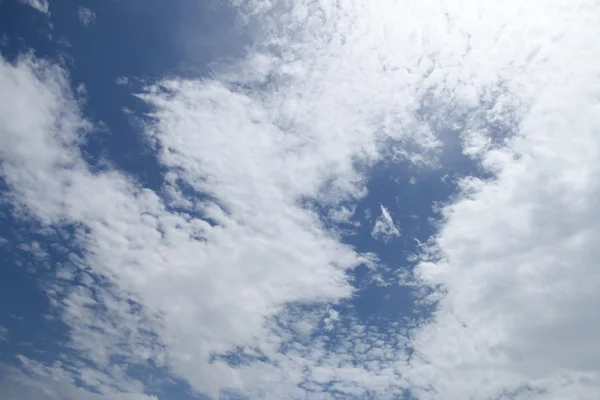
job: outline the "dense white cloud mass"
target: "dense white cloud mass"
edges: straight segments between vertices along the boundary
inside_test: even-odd
[[[395,237],[399,236],[400,232],[396,226],[390,213],[382,204],[380,206],[381,215],[376,219],[375,223],[371,232],[372,237],[378,240],[381,240],[385,242],[388,242]]]
[[[496,176],[488,181],[465,177],[459,199],[444,208],[444,223],[434,242],[441,260],[421,263],[417,272],[429,285],[440,286],[446,293],[431,321],[415,334],[414,345],[422,360],[414,363],[410,374],[417,386],[434,390],[417,392],[420,399],[492,398],[591,399],[600,396],[600,348],[597,334],[600,330],[598,314],[600,276],[598,243],[600,235],[596,205],[600,187],[596,178],[600,165],[600,96],[600,47],[592,44],[589,39],[600,34],[600,9],[591,2],[582,2],[563,7],[546,3],[540,5],[537,22],[528,22],[526,36],[516,36],[530,52],[522,52],[528,61],[504,83],[506,90],[516,94],[519,102],[496,106],[512,106],[519,121],[513,137],[495,146],[493,133],[479,122],[462,132],[465,151],[480,160],[482,166]],[[502,14],[489,15],[502,27],[502,35],[508,38],[523,12],[520,6],[513,9],[507,5],[503,10],[508,19],[502,20]],[[491,113],[491,118],[504,118],[498,113]]]
[[[44,14],[48,14],[49,12],[49,5],[48,0],[18,0],[22,3],[30,6],[31,7]]]
[[[70,346],[77,351],[72,364],[53,367],[103,396],[143,394],[145,387],[131,375],[129,367],[151,363],[187,380],[195,390],[217,397],[222,388],[238,389],[255,398],[393,398],[408,389],[421,399],[556,398],[595,398],[600,392],[597,339],[593,336],[600,324],[593,310],[598,301],[596,198],[600,123],[598,115],[600,48],[592,42],[600,33],[599,8],[591,1],[514,1],[332,2],[323,0],[290,3],[266,1],[238,2],[241,17],[259,27],[254,45],[243,59],[214,67],[211,77],[202,80],[170,79],[149,86],[137,96],[153,108],[146,129],[167,172],[164,198],[114,169],[92,172],[78,149],[93,126],[83,119],[62,68],[27,56],[14,64],[0,62],[0,172],[10,187],[12,203],[62,236],[68,235],[74,248],[57,281],[47,288],[70,331]],[[341,243],[338,236],[308,204],[312,202],[332,208],[331,216],[345,215],[365,193],[365,168],[384,157],[434,165],[439,133],[460,133],[464,151],[496,177],[486,181],[471,177],[462,179],[460,196],[443,208],[444,220],[416,272],[438,306],[430,320],[414,325],[400,320],[378,328],[332,310],[355,292],[346,272],[363,263],[373,267],[377,259]],[[243,364],[227,363],[225,355],[252,360]],[[333,344],[324,332],[335,333]],[[392,218],[382,207],[384,221]]]

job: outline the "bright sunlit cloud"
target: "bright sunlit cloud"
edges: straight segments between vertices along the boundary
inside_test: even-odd
[[[75,64],[23,52],[16,60],[4,55],[0,63],[0,169],[3,183],[2,201],[16,221],[33,225],[30,234],[45,238],[6,242],[31,259],[50,308],[47,313],[67,327],[61,356],[47,358],[18,354],[14,366],[3,360],[0,394],[12,400],[20,391],[33,399],[167,399],[160,386],[172,380],[185,383],[191,395],[215,398],[288,399],[408,398],[429,399],[586,399],[600,396],[600,372],[595,305],[600,301],[597,242],[600,238],[594,202],[600,189],[594,178],[600,166],[600,80],[600,49],[593,40],[600,35],[600,9],[591,1],[480,2],[431,0],[422,2],[234,1],[235,29],[248,33],[253,44],[236,57],[212,60],[202,76],[166,71],[155,79],[116,72],[105,85],[127,92],[138,108],[127,113],[144,149],[156,162],[161,181],[153,186],[140,179],[146,166],[140,162],[132,173],[100,150],[99,163],[90,154],[103,135],[126,135],[117,129],[110,133],[77,88],[85,88],[85,97],[111,102],[102,85],[79,81]],[[410,223],[401,218],[414,212],[397,206],[408,193],[418,193],[414,203],[425,224]],[[82,24],[99,30],[105,19],[81,5],[77,14]],[[431,199],[451,183],[455,192],[442,203]],[[0,344],[16,340],[10,329],[0,325]],[[428,225],[436,229],[426,242],[415,240]],[[391,175],[385,184],[373,185],[378,173]],[[406,184],[391,178],[402,167]],[[370,209],[374,220],[360,219]],[[437,172],[443,179],[424,179]]]

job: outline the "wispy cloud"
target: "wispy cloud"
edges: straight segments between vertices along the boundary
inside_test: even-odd
[[[129,81],[129,79],[127,77],[123,76],[118,78],[117,78],[115,82],[118,85],[123,86],[128,85]]]
[[[77,16],[80,22],[83,26],[87,27],[96,22],[96,15],[91,9],[81,6],[79,6],[77,10]]]
[[[382,205],[380,206],[381,215],[376,219],[375,223],[371,232],[372,237],[377,240],[381,240],[384,242],[388,242],[394,238],[400,235],[400,232],[396,226],[389,211]]]
[[[111,399],[122,400],[157,400],[155,396],[148,396],[137,393],[112,393],[109,395],[103,395],[88,391],[79,387],[67,376],[61,371],[56,369],[53,372],[51,369],[41,368],[25,358],[21,356],[20,358],[26,365],[24,370],[0,364],[0,397],[4,400],[59,400],[66,399],[89,400],[107,400]]]

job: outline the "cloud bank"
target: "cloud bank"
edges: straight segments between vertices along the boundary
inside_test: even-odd
[[[96,22],[96,15],[91,9],[81,6],[79,6],[77,10],[77,16],[81,24],[85,27],[87,27]]]

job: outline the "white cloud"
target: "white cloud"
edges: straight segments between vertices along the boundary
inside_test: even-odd
[[[108,384],[124,388],[131,379],[113,364],[110,355],[119,355],[122,364],[141,364],[152,358],[154,363],[167,366],[201,390],[215,395],[221,387],[241,385],[239,372],[221,362],[210,362],[212,353],[226,352],[237,346],[259,346],[270,332],[264,325],[265,318],[280,313],[285,303],[331,301],[348,297],[353,290],[345,275],[346,270],[368,261],[325,231],[315,213],[296,204],[299,195],[317,195],[320,171],[309,172],[317,182],[281,175],[286,164],[292,174],[299,174],[308,160],[298,159],[298,153],[288,152],[287,140],[280,151],[268,136],[259,142],[261,131],[251,121],[262,116],[260,107],[253,109],[247,97],[227,91],[222,85],[209,84],[207,96],[223,94],[223,109],[213,108],[212,113],[189,114],[190,118],[208,118],[230,136],[229,151],[220,160],[205,152],[191,136],[188,145],[177,149],[184,155],[175,163],[164,154],[165,165],[181,170],[179,178],[217,198],[220,204],[190,198],[195,208],[217,223],[216,227],[188,214],[171,212],[153,192],[138,187],[132,180],[114,171],[91,174],[77,150],[89,125],[80,118],[64,72],[56,66],[26,57],[14,65],[1,63],[0,78],[5,95],[0,100],[3,149],[2,174],[13,188],[14,201],[47,225],[74,224],[81,227],[71,239],[86,247],[86,259],[73,261],[81,270],[82,286],[50,287],[48,292],[61,294],[56,300],[71,331],[71,345],[82,358],[94,361],[104,378],[88,383],[102,393]],[[176,125],[163,133],[156,130],[154,136],[174,146],[178,134],[187,132]],[[94,283],[100,275],[110,277],[118,288],[103,288]],[[221,146],[218,137],[206,133],[204,145]],[[202,162],[209,167],[207,179],[211,186],[202,187]],[[188,83],[192,90],[181,95],[202,97],[203,91],[195,92],[197,83]],[[126,299],[133,298],[141,303],[144,312],[138,313]],[[171,99],[185,113],[186,97]],[[275,126],[264,121],[265,133],[277,133]],[[170,122],[168,114],[160,122]],[[81,379],[82,370],[73,371]],[[250,137],[234,136],[236,132]],[[343,182],[352,191],[351,183]]]
[[[339,314],[340,313],[335,310],[331,309],[328,310],[328,315],[324,320],[325,329],[329,331],[332,330],[335,324],[339,319]]]
[[[120,400],[157,400],[156,396],[149,396],[132,393],[112,393],[109,395],[102,395],[85,390],[76,386],[72,380],[60,373],[62,371],[56,369],[52,371],[44,370],[31,371],[26,369],[24,370],[0,364],[0,397],[4,400],[62,400],[66,399],[83,400],[107,400],[111,399]]]
[[[81,6],[79,6],[77,10],[77,15],[80,22],[83,26],[87,27],[96,22],[96,15],[93,11],[88,8]]]
[[[342,207],[332,209],[328,214],[328,218],[332,221],[339,224],[346,224],[354,226],[358,226],[360,223],[352,221],[356,211],[356,206],[347,206],[340,206]]]
[[[124,76],[117,78],[115,82],[116,84],[121,86],[128,85],[129,81],[130,80],[126,77]]]
[[[54,65],[26,56],[12,65],[0,60],[0,83],[5,90],[0,97],[0,134],[3,144],[0,154],[2,159],[0,171],[14,190],[7,195],[19,209],[19,215],[26,213],[39,219],[50,231],[61,224],[79,224],[86,219],[100,223],[106,210],[99,204],[93,204],[95,200],[112,202],[116,206],[120,200],[135,202],[129,190],[136,191],[131,182],[117,173],[91,174],[83,161],[78,147],[90,126],[78,113],[78,105],[69,87],[68,78],[62,69]],[[64,319],[67,324],[72,324],[72,346],[81,352],[81,356],[90,358],[106,371],[97,388],[100,392],[114,386],[126,388],[131,380],[117,366],[102,363],[104,352],[113,350],[111,346],[119,346],[127,336],[143,345],[145,337],[139,332],[146,328],[142,321],[133,327],[127,321],[137,322],[131,315],[120,325],[122,337],[112,331],[120,327],[111,327],[109,321],[116,321],[123,316],[116,313],[126,300],[101,290],[97,294],[111,313],[107,320],[99,321],[91,310],[81,306],[92,300],[86,298],[85,286],[94,286],[95,282],[84,279],[87,274],[79,268],[88,268],[77,264],[83,286],[50,289],[67,297],[58,304],[64,311]],[[108,328],[99,342],[90,342],[89,338],[99,335],[93,328],[94,323]],[[85,368],[77,368],[71,371],[79,379],[84,380]],[[76,246],[78,239],[86,240],[82,233],[72,236],[72,244]],[[27,246],[37,254],[44,251],[40,246]],[[139,360],[139,355],[127,354],[127,360]],[[97,269],[89,272],[96,275],[103,272]],[[103,199],[97,196],[100,192],[107,197]],[[132,332],[122,332],[132,327]]]
[[[400,235],[400,232],[396,226],[389,211],[382,205],[380,206],[381,215],[376,219],[375,223],[371,232],[371,236],[376,240],[380,240],[386,243],[390,241],[394,238]]]
[[[21,243],[18,247],[19,249],[29,253],[34,257],[39,260],[42,260],[47,258],[48,256],[47,252],[42,248],[38,242],[34,241],[30,243]]]
[[[409,387],[421,398],[487,398],[526,386],[545,387],[547,398],[585,398],[599,392],[593,332],[597,321],[585,306],[597,303],[592,289],[598,278],[593,266],[597,237],[591,200],[596,198],[596,105],[597,38],[597,11],[584,9],[585,2],[441,2],[297,2],[293,6],[256,1],[241,5],[246,18],[263,28],[246,58],[216,68],[209,80],[168,79],[149,87],[138,96],[154,108],[147,134],[160,148],[159,160],[170,172],[166,183],[167,201],[116,170],[92,173],[78,151],[90,126],[82,118],[63,69],[32,58],[0,64],[0,148],[2,177],[12,186],[12,201],[49,226],[74,225],[73,244],[84,248],[84,258],[71,257],[72,270],[59,275],[75,278],[78,285],[47,287],[61,311],[79,358],[93,361],[98,369],[62,368],[106,397],[115,386],[129,393],[144,393],[143,385],[127,374],[126,366],[154,362],[214,397],[222,387],[232,387],[265,399],[357,397],[391,398]],[[408,149],[437,147],[435,131],[446,131],[461,123],[465,152],[499,177],[494,181],[463,180],[464,195],[445,209],[446,218],[435,244],[443,260],[420,265],[419,276],[442,300],[430,323],[421,324],[414,335],[415,354],[409,358],[410,331],[403,320],[383,329],[338,316],[334,324],[327,305],[347,300],[354,292],[346,271],[372,260],[341,242],[302,201],[309,200],[334,209],[331,215],[344,215],[365,193],[365,170],[383,155],[427,162],[432,154]],[[263,360],[235,367],[210,357],[240,349]],[[517,129],[515,138],[503,143],[493,126]],[[331,326],[338,340],[310,336],[321,326]],[[121,356],[121,367],[111,361]]]
[[[600,118],[598,114],[600,49],[589,40],[599,34],[600,13],[585,2],[575,2],[564,8],[557,4],[539,3],[541,19],[523,24],[524,12],[522,5],[503,3],[502,12],[489,13],[489,27],[498,26],[499,35],[506,40],[495,52],[508,51],[529,60],[524,69],[514,70],[504,89],[518,95],[514,99],[496,107],[512,107],[520,120],[514,137],[498,144],[492,131],[486,128],[503,116],[497,108],[464,135],[464,150],[496,177],[488,181],[469,178],[462,180],[462,195],[444,208],[445,221],[435,241],[440,261],[422,263],[418,270],[420,277],[433,287],[441,285],[444,295],[431,322],[418,330],[413,344],[421,359],[414,361],[411,376],[413,385],[434,390],[417,390],[417,397],[426,399],[507,398],[530,399],[597,398],[600,394],[600,349],[597,335],[600,325],[596,306],[599,302],[600,272],[597,267],[600,234],[596,204],[600,188],[595,176],[600,167]],[[519,32],[530,31],[526,45],[519,43]],[[538,5],[528,3],[532,12]]]
[[[49,5],[48,0],[18,0],[23,4],[25,4],[31,7],[44,14],[49,14]]]
[[[6,47],[10,42],[10,40],[7,34],[6,33],[2,33],[0,36],[0,47]]]

